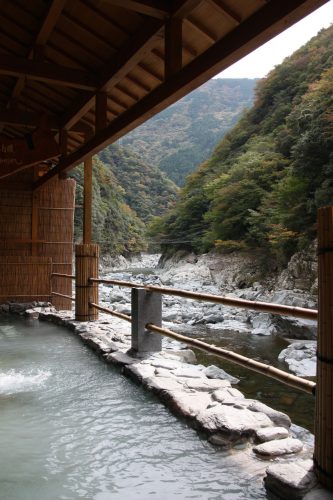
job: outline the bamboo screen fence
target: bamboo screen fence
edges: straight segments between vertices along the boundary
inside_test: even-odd
[[[75,200],[75,181],[71,179],[55,179],[40,190],[34,194],[31,188],[31,180],[34,173],[32,170],[18,180],[0,184],[0,302],[12,301],[27,302],[34,300],[50,300],[51,292],[51,272],[72,274],[73,245],[73,227]],[[53,288],[58,292],[68,295],[72,295],[71,282],[62,278],[53,278],[52,283]],[[52,302],[58,309],[71,309],[71,301],[58,297],[53,297]]]

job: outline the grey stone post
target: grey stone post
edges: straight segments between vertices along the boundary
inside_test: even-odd
[[[144,327],[148,323],[152,323],[157,326],[161,326],[162,320],[162,298],[161,294],[150,292],[142,288],[132,288],[132,342],[131,346],[133,351],[140,352],[158,352],[162,350],[162,338],[159,334],[150,332]]]

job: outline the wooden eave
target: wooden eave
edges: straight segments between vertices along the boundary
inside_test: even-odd
[[[23,0],[0,1],[0,135],[9,138],[19,138],[43,126],[51,130],[60,147],[60,155],[50,163],[50,170],[35,183],[38,188],[54,176],[69,170],[199,86],[224,69],[328,1],[326,0],[224,0],[37,0],[30,2]]]

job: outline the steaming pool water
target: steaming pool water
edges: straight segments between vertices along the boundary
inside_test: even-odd
[[[214,447],[183,422],[177,419],[154,397],[121,375],[118,370],[104,363],[72,334],[52,324],[0,318],[0,500],[107,500],[156,499],[161,500],[180,499],[229,500],[266,498],[261,476],[255,471],[241,467],[241,452],[228,453]]]

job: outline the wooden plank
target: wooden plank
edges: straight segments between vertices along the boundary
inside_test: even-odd
[[[287,3],[272,1],[265,5],[223,38],[217,42],[167,81],[162,84],[110,123],[107,128],[99,132],[85,144],[62,161],[34,185],[36,189],[56,175],[63,171],[69,170],[81,162],[84,158],[96,153],[128,132],[202,84],[206,81],[282,31],[316,8],[325,3],[325,0],[292,0]]]
[[[83,212],[83,244],[90,244],[92,240],[92,156],[89,157],[84,160],[84,189]]]
[[[218,8],[225,15],[232,21],[236,24],[240,24],[241,20],[241,16],[237,14],[234,10],[229,7],[224,0],[209,0],[211,4],[212,4]]]
[[[165,80],[166,80],[176,73],[181,70],[182,66],[182,19],[172,19],[165,25]]]
[[[10,56],[4,54],[0,54],[0,74],[17,77],[28,77],[32,79],[53,84],[61,85],[86,90],[94,90],[97,86],[97,81],[94,75],[91,73],[52,63],[46,63],[35,60],[32,60]]]
[[[161,20],[169,18],[169,9],[168,2],[161,0],[139,0],[102,0],[110,4],[142,14],[156,18]]]

